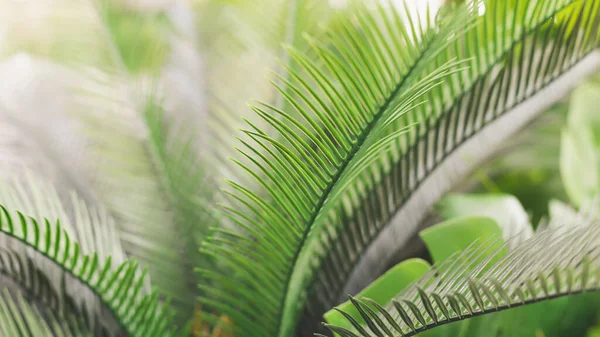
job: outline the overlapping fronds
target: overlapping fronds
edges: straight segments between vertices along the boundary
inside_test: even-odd
[[[251,124],[240,151],[255,167],[240,165],[264,187],[265,199],[261,198],[262,191],[251,191],[233,182],[231,196],[250,212],[247,216],[238,208],[230,207],[225,211],[251,239],[244,240],[229,232],[217,230],[218,234],[206,247],[207,254],[217,255],[228,264],[239,264],[235,267],[245,278],[234,286],[224,280],[227,276],[205,271],[203,275],[224,285],[224,290],[210,290],[217,297],[204,301],[224,311],[245,334],[260,336],[289,334],[294,327],[302,295],[309,259],[302,260],[299,267],[297,259],[307,244],[307,234],[323,224],[325,211],[343,197],[341,192],[400,135],[406,132],[403,127],[386,134],[393,123],[422,99],[424,93],[454,71],[458,65],[451,60],[426,75],[421,72],[446,44],[460,34],[469,20],[464,10],[444,20],[438,32],[428,31],[432,26],[413,26],[408,30],[397,17],[388,18],[385,14],[357,11],[355,27],[350,20],[339,22],[343,29],[340,34],[333,35],[328,46],[313,44],[313,50],[330,68],[323,73],[306,57],[294,50],[289,51],[306,75],[306,79],[296,71],[289,71],[289,79],[281,78],[287,88],[279,89],[295,112],[285,112],[270,104],[257,105],[252,109],[267,123],[280,133],[281,141],[276,140]],[[364,36],[375,20],[383,17],[387,19],[388,26],[377,27],[371,40]],[[234,307],[241,297],[248,302],[244,310]],[[400,41],[393,45],[385,36],[392,36]],[[318,85],[313,89],[306,84],[308,80]],[[251,260],[260,261],[260,266],[252,265]],[[422,44],[417,35],[428,42]],[[297,114],[303,121],[290,115]]]
[[[493,260],[500,251],[488,242],[474,244],[468,249],[431,270],[427,275],[405,290],[384,307],[366,299],[351,299],[367,324],[362,326],[354,319],[350,320],[356,331],[352,331],[334,326],[326,326],[343,337],[372,336],[411,336],[440,325],[472,317],[564,296],[599,290],[599,274],[600,260],[598,253],[600,242],[600,227],[594,224],[588,226],[563,227],[538,233],[498,260]]]
[[[314,332],[314,322],[338,301],[345,287],[365,285],[384,268],[391,245],[413,230],[425,210],[417,205],[406,224],[396,224],[394,231],[379,235],[396,212],[404,206],[427,177],[456,149],[505,113],[548,85],[591,51],[597,44],[598,1],[565,0],[549,2],[520,2],[512,8],[506,2],[486,1],[486,12],[460,9],[443,14],[433,21],[429,12],[424,22],[410,16],[404,21],[394,8],[363,9],[337,25],[328,41],[308,40],[323,67],[292,47],[289,52],[299,66],[277,85],[290,108],[285,111],[269,103],[260,103],[251,108],[280,135],[271,135],[251,123],[240,151],[249,164],[240,163],[260,187],[246,187],[231,181],[231,197],[240,202],[225,211],[248,239],[233,232],[217,229],[214,238],[206,244],[205,253],[218,256],[241,280],[234,285],[227,281],[231,271],[201,273],[218,284],[209,289],[214,296],[202,300],[231,316],[240,332],[247,336],[287,335],[293,331],[306,300],[310,301],[299,331],[306,334]],[[449,183],[423,192],[427,197],[440,193]],[[385,245],[373,246],[372,241],[380,235]],[[513,128],[519,127],[529,114],[523,114]]]
[[[87,254],[97,253],[100,260],[105,260],[110,256],[114,263],[121,264],[126,258],[121,245],[116,224],[114,220],[107,211],[100,206],[89,207],[87,203],[74,192],[60,194],[52,184],[37,177],[33,172],[26,170],[22,178],[16,178],[9,181],[0,181],[0,199],[5,206],[19,211],[33,218],[39,223],[43,223],[45,218],[52,219],[61,219],[62,228],[80,244],[82,253]],[[63,198],[68,198],[71,202],[62,202]]]
[[[85,142],[83,138],[75,132],[72,121],[67,118],[67,112],[72,101],[68,89],[80,80],[78,74],[67,67],[25,54],[18,54],[0,63],[0,76],[13,79],[3,82],[0,88],[0,127],[3,131],[0,137],[0,166],[3,178],[20,176],[24,166],[53,182],[63,191],[74,190],[88,201],[93,201],[93,196],[90,190],[90,184],[83,169]],[[37,99],[30,99],[33,95]]]
[[[88,24],[94,27],[93,40],[102,46],[107,60],[101,64],[92,62],[77,65],[77,79],[68,85],[68,101],[74,104],[63,107],[86,141],[85,153],[76,161],[83,164],[77,173],[83,173],[91,182],[87,189],[115,220],[125,252],[150,268],[150,273],[163,296],[172,298],[174,306],[181,308],[181,322],[190,317],[194,307],[197,279],[192,267],[198,264],[198,241],[209,224],[204,218],[205,211],[196,206],[200,199],[200,171],[197,144],[193,144],[196,124],[189,123],[185,118],[173,118],[155,101],[164,97],[166,91],[159,87],[155,96],[149,95],[144,77],[131,73],[147,66],[135,64],[135,55],[126,59],[124,52],[141,53],[151,58],[168,33],[160,30],[160,41],[144,36],[144,41],[132,41],[143,50],[131,50],[120,34],[125,33],[134,35],[126,37],[134,40],[137,27],[126,26],[138,19],[146,24],[150,17],[122,10],[119,3],[109,0],[91,0],[82,5]],[[153,72],[149,80],[154,89],[159,81]],[[162,14],[156,23],[160,27],[166,19]],[[186,127],[185,134],[178,134],[180,124]],[[170,96],[168,104],[175,104]]]
[[[133,88],[114,77],[101,74],[83,86],[84,92],[78,92],[77,96],[81,101],[81,109],[76,115],[83,123],[83,132],[93,141],[91,167],[95,172],[94,178],[98,199],[104,203],[117,222],[123,247],[127,254],[135,257],[148,267],[153,282],[180,310],[182,321],[190,316],[194,307],[197,279],[192,268],[198,264],[198,245],[205,223],[202,217],[202,210],[194,205],[201,194],[201,170],[198,164],[196,150],[189,137],[190,133],[184,133],[175,138],[170,135],[178,129],[172,129],[159,103],[142,90],[140,101],[133,101]],[[110,82],[115,80],[120,86]]]
[[[28,302],[22,297],[20,293],[11,294],[5,289],[0,295],[0,336],[5,337],[37,337],[41,336],[48,337],[90,337],[95,336],[75,317],[59,317],[50,310],[40,310],[34,305]],[[95,335],[97,337],[104,335]]]
[[[118,263],[113,262],[110,256],[102,260],[96,252],[89,254],[84,253],[81,245],[71,237],[59,221],[55,222],[47,219],[40,221],[19,212],[13,213],[1,205],[0,232],[6,240],[0,258],[0,267],[2,274],[12,279],[28,293],[58,313],[74,310],[81,313],[92,329],[105,329],[109,332],[125,331],[129,336],[170,336],[176,334],[172,324],[173,314],[167,307],[161,304],[156,291],[149,293],[145,290],[146,280],[146,270],[140,269],[138,261],[128,260]],[[90,318],[99,316],[103,317],[102,322],[93,322]]]
[[[243,117],[248,118],[265,130],[269,129],[269,125],[253,114],[248,113],[247,102],[258,97],[279,107],[286,104],[284,99],[263,75],[270,69],[287,78],[285,67],[294,65],[289,54],[284,52],[282,44],[290,45],[304,51],[308,45],[302,37],[302,33],[320,34],[327,25],[333,13],[328,1],[312,0],[254,0],[248,1],[228,0],[206,1],[197,9],[201,35],[199,47],[204,57],[206,73],[206,85],[208,116],[206,122],[210,125],[211,141],[208,145],[214,160],[214,166],[219,177],[243,179],[244,175],[227,158],[234,153],[233,146],[236,142],[233,135],[238,135],[237,129],[242,126]]]
[[[475,27],[441,53],[441,59],[433,64],[441,64],[446,55],[454,55],[460,59],[470,58],[469,69],[428,93],[428,101],[399,122],[407,124],[419,120],[418,130],[373,172],[381,172],[381,176],[363,177],[367,192],[357,191],[349,204],[329,220],[336,230],[322,231],[324,246],[329,246],[308,296],[311,300],[300,326],[311,326],[306,332],[315,331],[314,323],[330,307],[342,301],[345,294],[359,291],[388,267],[387,262],[411,236],[428,210],[443,193],[479,162],[492,153],[495,144],[504,139],[552,102],[548,97],[560,98],[569,89],[556,89],[540,94],[537,105],[528,105],[532,96],[548,86],[564,74],[557,83],[573,85],[578,76],[585,76],[590,73],[590,68],[568,71],[598,45],[598,1],[520,2],[516,8],[510,8],[507,3],[487,1],[485,14],[478,17]],[[597,66],[597,59],[587,59],[582,67]],[[466,151],[453,154],[468,142],[472,142]],[[512,117],[500,118],[512,110]],[[524,110],[514,109],[520,105],[527,106]]]

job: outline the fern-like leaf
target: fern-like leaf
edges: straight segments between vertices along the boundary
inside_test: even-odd
[[[395,19],[386,30],[378,31],[375,39],[358,38],[375,18],[372,12],[357,15],[359,25],[355,27],[348,21],[341,21],[342,33],[331,38],[330,46],[315,45],[313,50],[330,68],[326,77],[306,56],[294,50],[289,51],[309,79],[319,85],[314,92],[298,72],[290,71],[289,79],[281,78],[287,87],[279,89],[300,119],[270,104],[257,105],[252,108],[267,123],[280,133],[281,141],[271,137],[251,123],[240,151],[255,168],[238,162],[264,190],[252,191],[234,182],[229,182],[234,191],[231,195],[250,211],[251,217],[241,214],[237,207],[227,207],[227,213],[235,223],[250,234],[252,239],[239,242],[238,237],[222,231],[205,248],[207,254],[221,256],[230,265],[237,263],[245,275],[243,285],[209,292],[216,295],[216,300],[206,298],[205,302],[225,312],[246,335],[287,335],[294,327],[302,292],[310,269],[310,254],[304,252],[313,249],[312,232],[322,228],[330,211],[343,197],[342,191],[378,158],[379,153],[389,150],[391,144],[407,130],[402,127],[386,134],[392,124],[417,104],[426,92],[455,70],[457,64],[450,61],[426,75],[422,73],[428,60],[432,60],[447,42],[459,35],[468,18],[465,14],[445,20],[438,35],[429,32],[428,43],[421,45],[411,37],[424,32],[424,27],[406,29],[400,21]],[[248,310],[237,310],[234,300],[240,296],[249,302]],[[203,275],[223,285],[224,276],[206,271]],[[382,37],[391,34],[403,41],[402,45],[392,45]],[[260,313],[253,308],[264,307],[269,314]],[[261,262],[261,268],[249,263],[255,259]]]
[[[485,14],[477,18],[474,27],[444,50],[436,64],[440,64],[451,55],[471,60],[469,69],[438,87],[429,94],[427,103],[420,106],[401,123],[419,122],[417,132],[396,147],[391,156],[374,169],[373,177],[363,177],[367,192],[357,189],[348,206],[342,207],[331,221],[331,228],[345,228],[345,231],[322,231],[327,251],[321,254],[323,258],[308,295],[311,300],[305,311],[301,326],[306,335],[316,331],[315,323],[328,308],[343,301],[346,294],[358,292],[386,269],[393,257],[412,236],[428,211],[442,195],[493,152],[498,145],[535,116],[553,103],[548,97],[560,98],[571,90],[578,81],[592,73],[600,63],[598,55],[588,55],[598,44],[598,1],[522,2],[512,9],[505,2],[487,1]]]
[[[411,336],[440,325],[473,317],[564,296],[599,290],[599,267],[598,248],[600,244],[600,229],[593,224],[588,226],[563,227],[538,233],[501,258],[497,258],[501,251],[487,243],[475,244],[457,256],[451,258],[433,269],[425,276],[406,289],[385,306],[374,306],[370,301],[363,299],[354,299],[353,303],[357,309],[373,314],[361,316],[366,320],[368,328],[361,328],[354,331],[344,331],[339,327],[325,325],[331,330],[345,336],[379,336],[382,331],[389,332],[389,336]]]
[[[20,293],[12,294],[5,289],[0,293],[0,336],[5,337],[81,337],[104,336],[108,337],[108,335],[95,335],[90,332],[80,320],[80,318],[71,316],[66,319],[49,310],[39,309],[33,304],[27,302]]]
[[[172,314],[167,307],[160,304],[157,292],[148,293],[144,290],[146,282],[146,271],[139,268],[139,262],[127,260],[120,264],[112,262],[110,256],[104,260],[100,259],[97,253],[87,254],[83,253],[80,244],[71,238],[59,221],[54,223],[47,219],[42,222],[18,212],[12,213],[1,205],[0,232],[8,241],[2,255],[0,268],[3,274],[9,277],[31,294],[60,312],[75,306],[81,311],[98,310],[102,313],[105,309],[112,317],[112,322],[95,322],[107,324],[109,330],[122,329],[132,336],[169,336],[175,333],[171,324]],[[84,302],[91,299],[91,303]]]
[[[337,25],[329,41],[311,43],[325,70],[298,51],[289,50],[300,66],[292,72],[280,91],[294,111],[284,111],[269,104],[258,104],[252,109],[280,134],[279,139],[251,123],[241,150],[248,163],[239,163],[256,181],[259,188],[230,182],[232,198],[240,202],[226,211],[238,228],[252,239],[243,239],[237,234],[221,229],[205,247],[206,253],[220,258],[242,280],[234,288],[224,281],[232,272],[203,273],[217,284],[205,302],[227,313],[246,336],[287,335],[293,331],[305,303],[309,298],[299,330],[301,334],[312,333],[321,314],[341,299],[341,294],[359,290],[383,271],[394,247],[412,233],[428,207],[453,181],[490,150],[480,151],[486,139],[492,144],[509,135],[550,102],[545,101],[531,109],[512,113],[513,119],[499,119],[514,108],[525,109],[530,97],[546,87],[580,61],[598,45],[597,1],[520,2],[513,8],[502,2],[488,1],[486,15],[460,10],[441,15],[437,21],[420,22],[409,16],[405,25],[395,11],[363,9]],[[472,162],[459,166],[444,182],[439,179],[442,163],[455,169],[458,148],[471,152],[474,146],[482,153]],[[562,95],[599,60],[588,58],[559,89]],[[495,138],[487,139],[480,131],[493,130]],[[473,138],[471,150],[464,143]],[[240,297],[245,300],[244,306],[238,307]],[[491,129],[491,123],[504,130]],[[391,221],[394,214],[401,220]]]

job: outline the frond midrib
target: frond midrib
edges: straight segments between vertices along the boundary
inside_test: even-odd
[[[462,145],[476,136],[480,132],[473,132],[458,143],[456,147],[453,148],[444,155],[439,162],[432,166],[430,170],[432,171],[439,167],[444,161],[444,159],[448,157],[460,149],[461,145]],[[506,110],[514,109],[521,104],[535,95],[538,91],[533,91],[530,95],[524,96],[520,101],[515,101],[513,105],[508,106]],[[415,143],[410,148],[414,148],[418,146],[418,142],[425,138],[428,134],[424,133],[419,135],[416,139]],[[486,72],[477,77],[475,82],[488,75],[493,67],[490,67]],[[546,86],[561,77],[564,73],[556,75],[557,76],[544,84]],[[413,192],[407,196],[407,198],[397,207],[401,207],[406,202],[411,198],[409,197],[415,193]],[[477,84],[472,84],[469,89],[456,98],[462,97]],[[422,183],[427,177],[423,178],[425,179],[419,181],[415,186],[415,192]],[[454,102],[445,112],[449,111],[458,104]],[[503,115],[500,115],[488,121],[491,123]],[[356,259],[353,263],[353,268],[357,265],[360,259]],[[390,216],[386,222],[390,220],[395,214],[395,213]],[[593,53],[593,51],[589,51],[586,55]],[[507,52],[502,54],[506,57]],[[515,44],[520,42],[516,41]]]
[[[377,113],[374,117],[367,125],[350,150],[341,165],[336,169],[336,173],[332,178],[314,208],[312,215],[306,223],[306,227],[292,260],[286,279],[283,297],[280,303],[282,310],[279,317],[284,317],[285,306],[288,299],[288,293],[291,282],[292,275],[301,252],[303,249],[310,232],[325,202],[350,163],[361,147],[383,113],[395,99],[412,73],[419,65],[435,38],[426,42],[424,47],[413,64],[396,86],[388,95],[381,106],[376,109]],[[278,322],[277,333],[281,335],[283,320],[279,318]]]
[[[150,171],[157,180],[157,187],[167,199],[168,208],[172,208],[182,213],[182,201],[178,202],[179,198],[176,192],[176,185],[169,171],[167,162],[169,159],[165,148],[158,144],[161,140],[156,138],[165,136],[163,125],[156,125],[155,127],[160,128],[160,136],[157,136],[151,125],[150,117],[143,118],[148,129],[151,139],[149,143],[144,143],[143,149],[147,152],[150,159]],[[190,253],[194,254],[199,251],[199,247],[194,244],[192,231],[184,228],[183,223],[176,214],[169,217],[176,224],[177,235],[183,235],[184,249]],[[189,280],[197,280],[193,271],[193,263],[189,260],[187,253],[183,257],[184,273]],[[196,290],[193,282],[189,284],[189,289]],[[161,117],[159,123],[165,117],[164,113],[160,113]],[[189,229],[195,224],[189,224]],[[166,140],[162,142],[166,145]]]
[[[556,9],[553,14],[544,18],[535,26],[522,30],[518,36],[512,37],[510,44],[503,46],[504,50],[502,53],[495,55],[486,68],[482,69],[477,76],[470,79],[471,83],[464,91],[455,97],[452,103],[442,110],[441,114],[437,116],[432,116],[422,123],[435,123],[442,116],[453,109],[460,102],[461,98],[467,94],[477,85],[478,81],[489,75],[497,63],[506,58],[515,48],[519,44],[526,38],[553,19],[555,14],[559,13],[581,0],[573,0]],[[521,104],[537,93],[541,88],[545,87],[563,75],[573,66],[578,62],[576,62],[562,72],[557,74],[550,80],[543,82],[540,88],[522,96],[519,100],[515,100],[511,105],[506,107],[506,111],[512,109]],[[480,132],[471,130],[471,133],[459,142],[449,151],[432,167],[428,169],[429,173],[437,167],[449,156],[461,147],[467,141],[476,136]],[[420,132],[405,153],[410,153],[412,148],[418,147],[421,140],[427,137],[428,132]],[[383,222],[388,223],[398,211],[410,198],[414,192],[406,196],[399,205],[394,205],[397,211],[393,213]],[[348,274],[360,263],[360,258],[357,258],[352,261]],[[419,180],[414,188],[416,190],[427,177],[426,175],[423,180]],[[500,113],[499,115],[486,122],[489,123],[502,116]],[[371,237],[367,246],[371,245],[374,237]],[[588,55],[593,52],[593,49],[583,55]],[[341,297],[343,289],[339,288]]]

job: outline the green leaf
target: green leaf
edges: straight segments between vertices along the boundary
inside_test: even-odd
[[[384,274],[357,295],[356,298],[368,298],[378,304],[383,305],[388,302],[398,293],[411,284],[417,279],[423,276],[431,267],[429,263],[421,259],[409,259],[398,264]],[[347,326],[348,322],[340,312],[336,310],[331,310],[324,315],[325,320],[330,324],[337,325],[349,329],[353,326]],[[364,324],[364,320],[362,319],[360,314],[349,300],[337,306],[336,308],[343,311],[358,321],[359,323]]]
[[[599,185],[598,157],[591,131],[587,128],[580,128],[574,129],[570,127],[562,131],[561,138],[560,161],[561,175],[566,192],[570,199],[576,206],[580,206],[586,201],[590,200],[598,193]]]
[[[503,230],[492,218],[480,216],[473,216],[469,217],[465,216],[451,219],[422,230],[419,235],[425,243],[435,263],[439,263],[449,258],[453,255],[461,252],[467,249],[475,242],[479,240],[484,241],[490,240],[496,242],[493,249],[500,249],[503,245],[502,236],[503,238]],[[507,249],[501,248],[505,251]]]
[[[596,148],[600,147],[600,140],[599,136],[600,126],[600,116],[598,116],[598,109],[600,102],[600,86],[597,82],[588,81],[577,87],[571,96],[568,111],[567,125],[571,130],[589,129],[594,136],[594,144]]]
[[[162,12],[152,13],[135,12],[130,9],[125,8],[126,4],[113,0],[99,0],[100,12],[121,59],[129,72],[135,74],[146,72],[155,73],[161,69],[169,55],[170,49],[168,35],[171,25],[166,14]]]
[[[132,260],[126,260],[121,263],[113,263],[110,256],[104,260],[98,258],[98,253],[85,254],[83,249],[61,226],[59,221],[44,220],[39,223],[34,217],[26,216],[19,212],[12,212],[0,204],[0,239],[4,241],[4,249],[0,255],[0,271],[27,291],[29,295],[47,305],[59,315],[72,308],[88,321],[100,314],[104,315],[102,320],[93,323],[109,329],[114,333],[121,331],[132,337],[161,337],[174,336],[177,331],[171,324],[173,314],[169,308],[161,303],[155,290],[151,292],[147,289],[147,272],[139,267],[139,262]],[[29,235],[32,233],[43,233],[46,239],[40,241],[38,235]]]
[[[204,247],[204,252],[219,259],[226,268],[209,276],[211,293],[201,300],[222,311],[235,322],[239,334],[251,336],[289,335],[298,327],[300,334],[313,334],[316,318],[340,301],[341,295],[364,287],[385,268],[387,261],[403,235],[411,235],[431,204],[455,179],[439,179],[432,189],[430,179],[443,166],[465,170],[464,159],[457,155],[446,166],[447,158],[468,141],[478,161],[490,153],[474,145],[488,137],[474,138],[484,131],[495,140],[509,135],[550,103],[542,92],[528,107],[520,105],[570,69],[574,61],[582,59],[598,45],[597,36],[585,33],[596,29],[594,3],[588,3],[570,16],[579,18],[576,28],[582,34],[571,34],[564,44],[553,44],[547,28],[558,13],[572,9],[575,1],[520,2],[519,9],[473,17],[462,11],[424,22],[408,19],[404,24],[395,10],[386,11],[377,6],[352,13],[326,41],[310,40],[321,63],[316,65],[312,58],[292,49],[292,55],[301,65],[296,72],[291,72],[283,94],[291,109],[284,111],[265,102],[251,107],[279,136],[250,122],[240,150],[247,160],[237,161],[253,183],[228,182],[233,203],[224,207],[238,235],[217,230]],[[234,286],[227,282],[234,275],[241,281]],[[597,60],[589,58],[580,66],[586,68]],[[579,67],[570,80],[584,76]],[[486,29],[496,38],[493,42],[487,41]],[[503,116],[515,107],[512,119]],[[497,120],[499,128],[486,128]],[[243,308],[237,307],[241,297],[245,300]],[[399,221],[389,222],[397,214]],[[558,91],[566,92],[566,84]]]
[[[20,292],[10,293],[7,287],[1,291],[0,298],[0,336],[15,337],[82,337],[105,336],[105,335],[96,335],[86,328],[81,318],[70,314],[66,317],[61,317],[55,312],[46,308],[39,309],[33,304],[24,299]]]
[[[82,103],[80,110],[75,116],[80,123],[82,133],[89,137],[90,145],[87,150],[95,160],[86,162],[86,168],[93,172],[94,194],[115,220],[123,249],[127,254],[136,258],[148,269],[153,282],[161,290],[161,295],[170,298],[178,309],[178,322],[182,324],[191,317],[198,291],[198,276],[192,269],[203,262],[198,256],[199,244],[209,225],[213,224],[209,208],[205,206],[202,171],[196,146],[191,141],[195,131],[191,125],[184,125],[179,128],[167,117],[154,92],[143,91],[140,97],[134,99],[133,90],[116,75],[90,76],[77,94]],[[143,105],[131,107],[134,101],[141,101]],[[177,131],[181,132],[178,137],[173,138]]]
[[[561,174],[565,190],[571,201],[577,206],[581,206],[585,202],[591,200],[598,192],[600,188],[600,167],[598,155],[600,148],[600,119],[597,113],[598,92],[600,94],[600,86],[593,82],[589,82],[580,87],[573,93],[569,106],[567,124],[561,135],[560,164]]]
[[[511,195],[501,194],[453,194],[443,198],[438,204],[438,212],[444,219],[451,219],[456,217],[473,216],[486,216],[494,219],[500,227],[503,234],[502,237],[506,240],[512,238],[513,242],[527,240],[533,233],[532,227],[528,216],[518,199]],[[514,237],[518,235],[518,239]]]
[[[293,60],[292,55],[284,51],[284,46],[290,46],[301,51],[308,50],[308,43],[301,35],[321,36],[329,24],[334,13],[328,1],[314,0],[284,0],[274,2],[270,0],[251,0],[245,1],[231,0],[217,1],[194,2],[199,35],[199,48],[204,54],[204,61],[206,65],[207,115],[206,122],[210,127],[211,136],[215,141],[208,144],[207,155],[219,178],[244,179],[244,171],[231,164],[229,157],[236,154],[233,150],[238,141],[231,134],[239,135],[239,128],[244,127],[243,118],[247,119],[264,131],[271,131],[271,126],[256,115],[247,113],[247,103],[258,98],[286,111],[290,111],[289,106],[284,97],[263,75],[270,69],[283,78],[276,81],[284,91],[288,91],[284,80],[289,78],[289,72],[298,69],[298,63]]]

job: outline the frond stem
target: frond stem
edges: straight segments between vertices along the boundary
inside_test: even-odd
[[[403,87],[406,81],[412,74],[433,42],[434,38],[425,43],[425,47],[421,52],[417,60],[391,92],[383,103],[377,110],[379,111],[373,118],[357,139],[353,146],[348,153],[345,160],[337,169],[335,174],[321,196],[318,202],[314,208],[314,211],[307,223],[308,225],[305,230],[292,260],[290,268],[286,277],[286,284],[284,290],[284,296],[281,301],[281,308],[285,308],[285,306],[293,272],[303,247],[310,231],[325,202],[336,184],[356,154],[357,154],[370,132],[382,115],[382,112],[386,110]],[[277,332],[280,333],[282,321],[281,318],[278,322]]]

